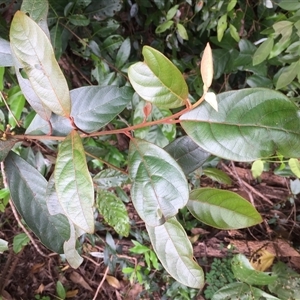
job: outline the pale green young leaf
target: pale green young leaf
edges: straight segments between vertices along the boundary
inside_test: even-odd
[[[274,40],[273,37],[270,37],[266,40],[258,47],[253,56],[253,66],[257,65],[261,63],[267,59],[272,49],[274,44]]]
[[[57,281],[56,286],[56,291],[57,295],[61,298],[59,299],[65,299],[66,297],[66,291],[63,285],[60,281]]]
[[[133,182],[131,190],[132,201],[136,209],[140,216],[148,225],[155,226],[162,224],[168,219],[177,214],[179,209],[185,206],[188,200],[188,186],[186,178],[180,167],[172,157],[165,151],[159,147],[146,141],[134,138],[136,139],[131,139],[129,151],[129,157],[128,161],[129,169],[129,174]]]
[[[125,206],[123,202],[113,193],[109,191],[105,190],[97,190],[97,199],[96,201],[97,207],[100,213],[104,218],[104,219],[119,235],[128,237],[129,233],[130,227],[128,214]]]
[[[298,75],[300,66],[300,59],[299,61],[291,63],[290,65],[284,68],[277,81],[276,85],[276,89],[279,89],[287,87],[295,78]]]
[[[166,270],[174,279],[187,286],[194,288],[201,289],[204,285],[204,274],[202,268],[197,264],[193,258],[193,249],[185,231],[179,222],[178,222],[174,216],[162,225],[154,227],[147,225],[146,226],[148,233],[155,252],[160,261]]]
[[[290,167],[292,172],[299,178],[300,178],[300,164],[298,159],[294,158],[290,158],[288,162],[288,163]]]
[[[171,20],[175,15],[178,9],[179,5],[176,5],[172,7],[168,10],[166,17],[167,20]]]
[[[188,98],[188,88],[183,76],[173,63],[157,50],[148,46],[143,47],[144,62],[139,62],[131,66],[128,71],[129,78],[132,85],[136,92],[144,99],[152,103],[161,108],[167,108],[167,109],[179,107],[187,104]]]
[[[259,159],[259,160],[254,161],[251,167],[251,170],[253,178],[257,178],[260,177],[264,169],[264,165],[263,161]]]
[[[246,228],[258,224],[262,222],[262,218],[255,208],[245,199],[237,194],[229,191],[211,188],[202,188],[193,190],[190,194],[190,199],[187,204],[187,207],[194,217],[206,224],[213,227],[226,230],[231,229],[235,229]]]
[[[240,40],[240,37],[238,32],[235,26],[231,24],[229,24],[229,29],[231,37],[237,42],[241,41]]]
[[[177,23],[176,27],[177,26],[178,33],[182,39],[187,40],[189,39],[188,36],[187,32],[185,28],[181,23]]]
[[[216,156],[236,161],[252,161],[273,155],[277,152],[286,157],[298,157],[300,146],[300,117],[297,107],[294,102],[282,94],[273,90],[261,88],[253,88],[227,92],[217,95],[219,109],[218,113],[209,105],[205,103],[180,117],[182,127],[186,132],[200,147]]]
[[[15,15],[11,24],[10,35],[11,47],[21,66],[27,75],[30,82],[35,92],[43,103],[53,112],[59,115],[67,117],[70,117],[71,105],[69,91],[66,80],[57,62],[49,39],[40,27],[30,18],[25,13],[18,11]]]
[[[167,20],[169,21],[166,21],[157,26],[155,30],[155,33],[158,34],[162,33],[169,29],[174,23],[175,22],[171,20]]]
[[[237,2],[237,0],[230,0],[230,1],[227,6],[227,12],[228,12],[232,11],[235,6],[236,6]]]
[[[0,239],[0,254],[1,254],[5,251],[9,250],[8,246],[8,242],[2,239]]]
[[[81,139],[78,133],[74,129],[65,139],[61,144],[59,149],[54,172],[55,183],[58,199],[64,211],[64,214],[77,226],[86,232],[90,233],[94,233],[94,218],[93,214],[94,192],[93,183],[87,166],[85,154]]]
[[[13,244],[13,250],[16,254],[20,252],[25,246],[29,244],[30,240],[26,233],[21,233],[15,236],[14,235]]]
[[[269,284],[273,282],[277,279],[278,276],[273,274],[269,272],[264,272],[255,270],[245,255],[241,254],[238,254],[233,257],[231,262],[232,264],[232,271],[234,274],[235,278],[250,285],[265,285]]]
[[[217,26],[217,38],[219,42],[221,41],[223,37],[228,25],[227,24],[227,14],[223,14],[225,15],[222,15],[218,21]]]
[[[230,185],[232,182],[231,178],[224,172],[223,171],[216,168],[206,168],[203,170],[203,174],[204,174],[208,177],[215,181],[220,182],[218,183]]]

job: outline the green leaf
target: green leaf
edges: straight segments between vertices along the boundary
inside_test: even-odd
[[[128,38],[124,40],[122,44],[117,53],[117,55],[115,60],[115,64],[117,68],[121,69],[128,61],[131,51],[131,44],[129,36]]]
[[[106,38],[101,46],[101,50],[109,53],[110,55],[115,56],[115,51],[120,48],[124,40],[125,39],[121,36],[116,34],[115,35],[111,35]]]
[[[226,184],[228,185],[232,184],[232,181],[230,177],[224,172],[223,171],[216,168],[205,168],[203,171],[203,172],[205,175],[213,180],[218,182],[222,184]]]
[[[286,67],[283,69],[281,74],[280,74],[276,84],[276,89],[279,89],[287,87],[295,78],[297,75],[299,71],[300,65],[300,59],[299,61],[291,63],[292,64],[287,67]]]
[[[264,169],[264,164],[262,160],[258,160],[254,161],[251,167],[252,176],[255,178],[256,178],[260,177]]]
[[[236,6],[237,2],[237,0],[230,0],[230,1],[227,6],[227,12],[228,12],[232,11],[235,6]]]
[[[277,5],[283,9],[286,10],[291,11],[295,11],[299,9],[300,9],[300,1],[298,0],[283,0],[281,1],[277,4]]]
[[[56,286],[56,292],[58,296],[62,299],[65,299],[66,297],[66,293],[65,289],[63,285],[60,281],[57,281]]]
[[[108,224],[113,227],[116,232],[120,235],[128,237],[129,233],[130,227],[128,214],[125,206],[123,202],[116,195],[111,192],[104,190],[97,190],[97,199],[96,201],[98,210]]]
[[[32,0],[23,0],[22,2],[21,11],[22,11],[27,14],[30,18],[38,24],[48,37],[49,37],[49,31],[48,27],[47,20],[49,5],[47,0],[35,0],[33,5]]]
[[[127,182],[128,180],[128,175],[127,175],[120,171],[113,169],[108,168],[108,169],[103,170],[94,176],[93,179],[94,184],[97,185],[98,188],[103,189],[107,189],[113,187],[121,186]]]
[[[236,42],[239,42],[240,40],[239,34],[236,28],[236,27],[231,24],[229,24],[229,28],[230,34],[232,37]]]
[[[1,254],[5,251],[9,250],[8,246],[8,242],[2,239],[0,239],[0,254]]]
[[[1,140],[0,138],[0,162],[1,162],[5,159],[9,152],[13,147],[17,141],[16,139]]]
[[[217,26],[217,37],[219,42],[221,41],[227,28],[227,14],[223,14],[225,15],[222,15],[218,21]]]
[[[134,245],[134,247],[130,248],[129,251],[133,253],[139,254],[143,254],[150,251],[149,247],[143,245],[136,241],[132,240],[132,241]]]
[[[131,66],[128,71],[129,78],[133,87],[140,96],[147,101],[149,101],[159,107],[168,109],[182,106],[187,103],[188,93],[188,88],[183,76],[177,68],[173,65],[174,64],[158,51],[148,46],[144,46],[143,53],[145,61],[143,63],[139,62]]]
[[[294,158],[290,158],[288,162],[289,165],[292,172],[299,178],[300,178],[300,164],[298,159]]]
[[[168,10],[166,17],[167,20],[171,20],[175,15],[177,12],[179,5],[176,5],[172,7]]]
[[[95,86],[88,86],[75,89],[71,91],[72,108],[71,115],[74,119],[76,125],[82,130],[89,132],[96,132],[107,124],[121,112],[122,112],[132,98],[132,89],[128,87],[124,87],[120,88],[112,85],[112,86],[101,87]]]
[[[163,33],[164,32],[170,28],[174,23],[174,21],[170,20],[164,22],[163,23],[156,27],[155,32],[157,34]]]
[[[30,241],[29,237],[25,233],[21,233],[15,236],[14,235],[13,244],[13,250],[16,254],[20,252]]]
[[[277,279],[278,275],[272,275],[272,273],[268,272],[264,272],[255,270],[252,266],[248,259],[242,254],[238,254],[233,257],[231,262],[232,264],[232,270],[236,279],[251,285],[265,285],[269,284],[273,282]]]
[[[165,147],[164,150],[168,152],[175,160],[180,166],[185,174],[187,175],[194,171],[203,165],[203,164],[210,155],[210,154],[202,149],[188,136],[180,137]]]
[[[62,54],[62,38],[63,28],[62,26],[58,21],[52,28],[50,31],[51,42],[55,53],[55,56],[56,60],[59,60]]]
[[[294,271],[287,266],[287,265],[282,262],[277,262],[279,263],[274,264],[272,268],[272,272],[273,274],[278,276],[276,280],[268,285],[269,291],[275,294],[283,300],[295,299],[299,298],[300,290],[300,279],[299,274]]]
[[[202,269],[193,259],[193,248],[182,226],[175,218],[170,218],[167,222],[160,226],[152,227],[145,225],[149,234],[150,239],[158,258],[166,270],[174,279],[187,286],[194,288],[201,289],[204,285],[204,274]]]
[[[63,244],[70,234],[69,224],[64,215],[51,216],[47,208],[46,197],[47,181],[39,172],[24,160],[11,151],[5,160],[5,168],[12,199],[18,211],[29,227],[38,237],[44,245],[53,251],[58,253],[62,253]]]
[[[186,205],[188,198],[188,185],[184,174],[179,166],[176,162],[167,152],[155,145],[143,140],[135,139],[131,139],[129,150],[128,167],[129,165],[129,174],[133,182],[131,193],[133,203],[141,218],[150,226],[156,226],[162,224],[168,219],[177,214],[178,210]]]
[[[74,130],[67,136],[60,146],[54,172],[55,183],[58,199],[64,211],[64,213],[73,223],[86,232],[90,233],[94,233],[94,218],[93,214],[94,192],[93,183],[87,167],[84,150],[81,139],[78,133]]]
[[[14,17],[11,25],[10,34],[11,48],[28,77],[29,80],[35,92],[43,103],[52,111],[57,114],[62,116],[69,117],[71,108],[68,86],[64,76],[55,58],[53,50],[50,41],[40,27],[24,13],[20,11],[17,11]]]
[[[11,53],[10,43],[7,41],[1,38],[0,39],[0,58],[1,56],[0,62],[0,66],[3,67],[8,67],[13,66],[13,61]]]
[[[20,120],[25,104],[25,99],[23,94],[18,86],[17,86],[10,89],[8,95],[7,103],[9,104],[10,110],[8,116],[8,121],[12,128],[16,127],[16,123],[15,119]]]
[[[234,300],[245,299],[259,300],[263,298],[263,299],[274,300],[280,300],[280,299],[269,294],[259,289],[242,282],[234,282],[223,287],[216,292],[211,299],[214,300]]]
[[[70,22],[70,23],[76,26],[88,26],[90,22],[90,19],[83,15],[75,14],[72,15],[68,17],[70,18],[68,18]]]
[[[122,9],[123,5],[121,4],[123,4],[122,0],[110,0],[109,2],[106,0],[96,0],[98,1],[93,1],[92,4],[87,7],[86,12],[90,14],[90,16],[94,18],[99,21],[101,20],[101,21],[110,17],[112,17],[118,12]]]
[[[182,39],[187,40],[189,39],[188,36],[187,32],[185,28],[182,24],[178,23],[177,23],[176,27],[177,26],[178,33]]]
[[[237,194],[230,191],[208,188],[194,189],[190,194],[190,199],[187,204],[187,207],[194,217],[198,219],[202,222],[213,227],[226,230],[227,229],[233,229],[246,228],[258,224],[262,222],[262,218],[255,208],[246,200]]]
[[[229,160],[240,161],[252,161],[261,158],[271,156],[276,152],[286,157],[298,157],[300,146],[300,135],[299,131],[300,123],[300,117],[297,108],[293,102],[281,93],[272,90],[261,88],[252,88],[226,92],[218,95],[219,112],[214,111],[209,105],[205,103],[193,110],[181,116],[181,125],[190,137],[201,147],[205,150],[215,155]]]
[[[266,40],[259,46],[254,54],[253,59],[253,66],[257,65],[265,61],[268,57],[273,47],[274,43],[274,39],[271,37],[270,37]]]

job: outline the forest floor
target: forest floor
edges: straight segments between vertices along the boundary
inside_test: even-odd
[[[233,185],[221,187],[236,192],[251,202],[261,214],[264,221],[259,225],[243,230],[222,231],[207,227],[192,228],[189,234],[193,243],[194,255],[205,271],[209,271],[212,259],[226,256],[228,244],[234,245],[234,253],[242,253],[249,257],[256,251],[263,248],[274,254],[277,260],[284,261],[295,270],[300,270],[300,254],[296,250],[299,246],[300,229],[296,217],[299,213],[299,198],[294,198],[294,202],[288,200],[291,196],[289,179],[266,172],[263,173],[259,182],[253,179],[248,165],[228,163],[230,164],[220,163],[220,168],[228,174],[233,181]],[[0,289],[3,300],[22,299],[57,299],[56,284],[58,279],[68,291],[67,295],[68,299],[126,299],[136,299],[143,290],[143,286],[137,283],[132,283],[122,275],[121,269],[117,267],[115,273],[111,275],[102,258],[92,257],[89,253],[93,251],[101,252],[105,250],[103,245],[95,245],[89,240],[85,240],[82,254],[84,261],[78,269],[73,269],[58,255],[50,252],[35,238],[36,245],[44,252],[42,256],[32,243],[24,247],[21,252],[15,254],[12,249],[0,255]],[[22,231],[18,225],[9,206],[1,216],[0,223],[3,224],[0,237],[11,243],[14,236]],[[122,247],[122,258],[130,260],[135,259],[128,249],[134,245],[130,240],[135,238],[130,236],[119,240],[115,237],[115,243]],[[139,230],[144,230],[144,223],[139,220],[131,204],[127,205],[130,218],[135,220],[135,223]],[[160,291],[149,294],[140,299],[161,299]],[[207,186],[214,186],[213,182],[207,178],[203,178],[200,185]],[[205,299],[200,294],[194,299]],[[160,289],[165,290],[163,281]]]

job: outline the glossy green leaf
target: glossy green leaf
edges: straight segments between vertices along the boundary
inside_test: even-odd
[[[297,273],[282,262],[277,262],[279,263],[274,264],[272,268],[272,272],[273,274],[278,276],[276,280],[268,285],[268,289],[274,294],[278,296],[282,300],[297,299],[298,296],[299,298],[300,292],[300,278],[298,273]]]
[[[254,287],[242,282],[234,282],[223,287],[216,292],[211,299],[212,300],[236,300],[245,299],[258,300],[262,299],[273,300],[280,300],[280,299],[269,294],[255,287]]]
[[[231,178],[224,172],[223,171],[216,168],[206,168],[203,170],[203,174],[215,181],[220,182],[218,183],[230,185],[232,182]]]
[[[262,43],[257,49],[253,57],[253,64],[254,66],[259,64],[265,61],[268,57],[273,47],[274,43],[274,39],[271,37],[270,37]]]
[[[128,179],[128,175],[124,174],[124,173],[114,169],[108,169],[110,168],[103,170],[94,176],[93,179],[94,184],[98,186],[97,187],[101,189],[105,189],[113,187],[121,186],[127,182],[129,178]]]
[[[168,20],[170,20],[176,15],[179,5],[175,5],[169,9],[167,13],[166,18]]]
[[[258,160],[254,161],[251,167],[252,176],[255,178],[256,178],[260,177],[264,169],[264,164],[262,160]]]
[[[30,82],[35,92],[43,103],[52,111],[57,114],[62,116],[69,117],[71,108],[68,86],[65,78],[55,58],[53,50],[50,41],[40,27],[24,13],[19,10],[15,15],[12,22],[10,32],[11,47],[21,66],[27,75]]]
[[[5,159],[9,152],[13,147],[17,141],[16,139],[1,140],[0,138],[0,162],[1,162]]]
[[[255,270],[252,266],[248,259],[242,254],[236,254],[232,259],[232,271],[234,274],[235,278],[241,281],[251,285],[265,285],[269,284],[273,282],[277,279],[278,275],[272,275],[272,273],[268,272],[264,272]]]
[[[148,46],[143,47],[144,62],[139,62],[131,66],[128,71],[129,78],[133,87],[140,96],[147,101],[151,102],[157,106],[163,108],[174,108],[182,106],[186,104],[188,96],[188,87],[180,71],[162,54],[158,51]]]
[[[69,224],[66,218],[62,215],[52,216],[47,209],[46,198],[47,181],[39,172],[24,160],[14,153],[10,152],[5,161],[5,168],[12,199],[17,209],[29,227],[38,237],[44,245],[53,251],[61,254],[63,249],[63,244],[70,234]]]
[[[13,250],[16,254],[20,252],[25,246],[29,244],[30,240],[26,233],[21,233],[15,236],[14,235],[13,244]]]
[[[300,178],[300,164],[298,159],[294,158],[290,158],[288,162],[289,165],[292,172],[299,178]]]
[[[233,229],[246,228],[258,224],[262,222],[262,218],[255,208],[246,200],[237,194],[230,191],[211,188],[202,188],[193,190],[190,194],[190,199],[187,204],[187,207],[194,216],[202,222],[213,227],[226,230],[227,229]]]
[[[160,261],[166,270],[174,279],[187,286],[194,288],[201,289],[204,285],[204,274],[202,268],[193,260],[193,248],[182,226],[175,218],[171,218],[162,225],[154,227],[146,226],[153,247]]]
[[[16,121],[21,119],[21,115],[23,111],[25,104],[25,100],[24,96],[22,92],[18,86],[14,87],[13,87],[9,90],[7,102],[9,104],[10,110],[8,114],[8,121],[12,128],[15,128],[17,124]]]
[[[168,152],[175,160],[180,166],[185,174],[187,175],[194,171],[203,165],[203,164],[210,155],[210,154],[202,149],[188,136],[180,137],[165,147],[164,150]]]
[[[5,251],[9,250],[8,246],[8,242],[0,238],[0,254],[1,254]]]
[[[0,66],[3,67],[8,67],[13,66],[13,61],[11,53],[10,43],[7,41],[1,38],[0,39]]]
[[[81,129],[87,132],[94,132],[105,126],[121,112],[122,112],[132,98],[132,89],[128,87],[124,87],[120,88],[112,85],[112,86],[101,87],[95,86],[88,86],[75,89],[71,91],[72,108],[71,115],[74,119],[76,125]]]
[[[228,12],[232,11],[235,6],[236,6],[237,2],[237,0],[230,0],[227,6],[227,12]]]
[[[128,213],[124,204],[114,193],[104,190],[97,190],[97,207],[100,213],[104,218],[107,223],[114,228],[114,229],[119,235],[128,237],[130,228]]]
[[[284,68],[278,78],[276,85],[276,89],[279,89],[287,87],[290,83],[294,80],[298,73],[300,68],[300,59],[299,61],[291,63],[289,66]]]
[[[300,126],[300,116],[297,108],[293,102],[281,93],[272,90],[261,88],[252,88],[226,92],[218,95],[219,112],[214,111],[209,105],[205,103],[193,110],[181,116],[181,125],[189,136],[201,147],[205,150],[219,157],[237,161],[252,161],[261,158],[271,156],[276,152],[286,157],[298,157],[300,146],[300,134],[298,129]]]
[[[123,42],[117,53],[116,59],[115,60],[115,64],[117,68],[121,69],[128,61],[131,51],[131,45],[130,38],[128,38],[123,41]]]
[[[78,133],[74,130],[67,136],[60,146],[54,172],[55,183],[58,199],[64,211],[64,213],[73,223],[86,232],[90,233],[94,233],[94,219],[93,215],[94,193],[93,183],[87,167],[84,150],[81,139]]]
[[[167,152],[155,145],[140,139],[131,139],[128,158],[129,174],[133,182],[131,190],[132,201],[139,215],[148,225],[153,226],[161,225],[168,219],[177,214],[179,209],[185,206],[188,200],[188,185],[184,174],[179,166],[176,162]]]

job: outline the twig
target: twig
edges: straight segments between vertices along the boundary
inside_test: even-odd
[[[105,280],[109,270],[109,267],[107,266],[102,279],[97,289],[93,299],[91,300],[96,300],[98,294]]]

